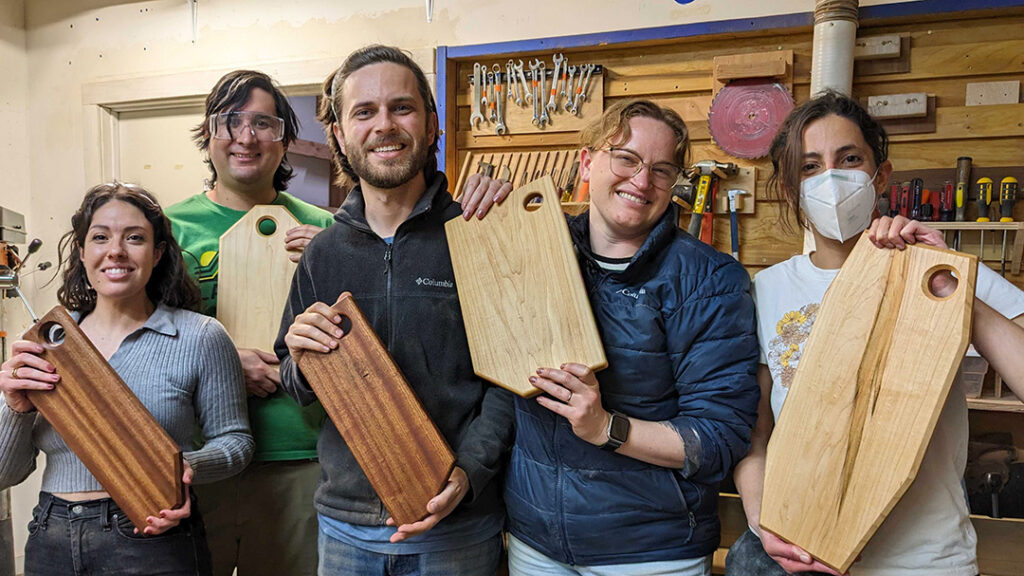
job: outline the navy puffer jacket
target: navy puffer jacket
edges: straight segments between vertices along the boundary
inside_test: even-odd
[[[516,440],[507,478],[506,495],[511,534],[554,560],[575,565],[602,565],[686,559],[712,554],[719,544],[720,523],[717,514],[718,484],[747,452],[759,397],[756,375],[758,353],[753,302],[749,294],[749,275],[739,263],[688,235],[676,226],[678,211],[670,208],[623,272],[603,272],[590,253],[589,212],[570,220],[570,228],[609,364],[598,376],[604,407],[643,420],[665,422],[679,432],[688,453],[683,469],[663,468],[598,448],[576,437],[566,419],[541,407],[534,399],[516,398]]]

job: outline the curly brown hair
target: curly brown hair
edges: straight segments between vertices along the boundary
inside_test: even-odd
[[[170,221],[153,195],[141,187],[116,181],[92,187],[86,194],[79,208],[72,217],[72,229],[61,238],[58,248],[61,263],[63,267],[62,282],[57,292],[59,302],[67,309],[87,314],[96,307],[96,294],[89,283],[81,256],[82,249],[94,214],[102,206],[113,200],[125,202],[139,209],[152,226],[154,233],[154,246],[163,246],[163,255],[156,264],[146,287],[146,295],[155,304],[164,304],[171,307],[197,310],[201,301],[201,294],[198,286],[189,274],[183,263],[181,248],[173,236]]]
[[[630,119],[636,117],[644,117],[663,122],[673,131],[676,141],[673,157],[676,165],[685,170],[689,159],[689,133],[684,121],[674,110],[660,106],[648,100],[631,99],[617,102],[605,110],[601,117],[593,121],[580,132],[580,141],[582,145],[593,150],[604,148],[607,144],[620,145],[631,139]]]

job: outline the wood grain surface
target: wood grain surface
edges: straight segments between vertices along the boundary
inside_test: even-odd
[[[279,330],[283,310],[286,305],[292,278],[297,265],[289,260],[284,241],[285,232],[301,223],[284,207],[277,205],[257,205],[222,235],[220,240],[217,305],[217,318],[225,327],[237,347],[271,351]],[[267,218],[273,221],[275,229],[270,235],[261,232],[258,225]]]
[[[974,256],[912,245],[904,251],[876,249],[864,234],[825,295],[769,445],[760,526],[797,545],[836,570],[845,572],[913,481],[969,341],[977,261]],[[952,269],[960,280],[954,294],[939,300],[926,287],[935,270]]]
[[[161,510],[179,507],[184,503],[183,466],[179,447],[111,367],[62,306],[56,306],[26,332],[25,339],[41,344],[45,348],[41,357],[54,365],[61,378],[54,390],[29,392],[30,400],[141,532],[147,525],[146,516],[159,514]],[[63,341],[50,335],[58,335],[63,331]]]
[[[535,396],[540,391],[527,380],[540,367],[557,367],[566,362],[578,362],[597,370],[605,367],[607,362],[554,184],[548,176],[515,190],[483,220],[457,218],[446,223],[446,232],[474,368],[477,375],[525,397]],[[544,200],[539,204],[526,204],[537,197]]]
[[[305,352],[296,359],[299,367],[387,509],[398,525],[419,521],[427,515],[426,504],[445,486],[455,462],[453,453],[350,294],[345,291],[332,308],[350,323],[350,328],[340,340],[338,348],[328,353]],[[343,331],[349,325],[343,320]]]

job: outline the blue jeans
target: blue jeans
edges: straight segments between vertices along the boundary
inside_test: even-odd
[[[318,538],[319,552],[319,576],[494,576],[501,561],[503,547],[500,534],[479,544],[447,551],[420,554],[400,555],[381,554],[364,550],[332,538],[321,531]]]
[[[730,548],[726,558],[726,565],[725,572],[726,576],[789,576],[781,566],[765,552],[760,540],[751,530],[746,530]],[[793,576],[810,576],[824,574],[817,572],[800,572]]]
[[[41,491],[39,502],[33,511],[25,553],[25,576],[71,576],[98,574],[110,576],[208,576],[211,571],[203,524],[193,501],[192,516],[174,528],[158,536],[144,536],[133,533],[134,525],[110,498],[78,502],[67,501]]]

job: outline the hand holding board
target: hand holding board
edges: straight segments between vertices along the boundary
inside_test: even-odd
[[[29,391],[30,400],[140,531],[147,527],[146,516],[159,516],[160,510],[180,507],[184,502],[185,494],[182,483],[183,465],[179,447],[111,367],[63,307],[57,305],[26,332],[24,338],[42,345],[45,351],[41,356],[55,367],[61,379],[52,391]]]
[[[300,369],[397,525],[415,523],[427,515],[426,505],[445,485],[456,461],[445,440],[429,417],[369,323],[359,309],[350,293],[344,292],[332,308],[342,317],[343,335],[337,348],[327,353],[305,352],[295,359]]]

